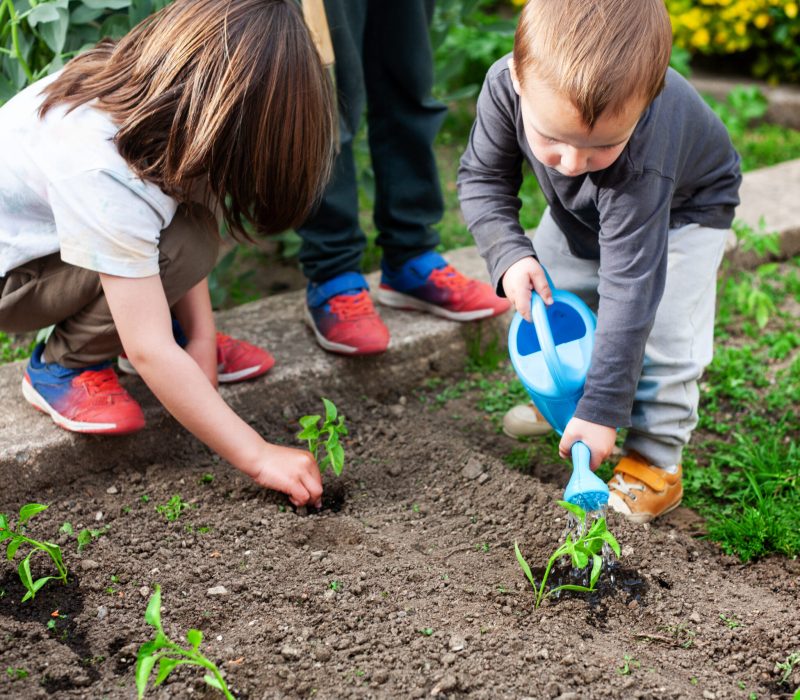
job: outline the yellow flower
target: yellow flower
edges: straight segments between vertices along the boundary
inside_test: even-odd
[[[769,23],[769,16],[765,13],[760,13],[755,17],[754,22],[755,26],[759,29],[764,29]]]
[[[784,8],[784,13],[785,11],[786,16],[792,19],[796,18],[798,14],[798,7],[797,3],[793,2],[788,2]]]
[[[702,48],[707,47],[710,41],[710,35],[707,29],[701,28],[695,32],[692,36],[691,41],[692,45],[698,48]]]

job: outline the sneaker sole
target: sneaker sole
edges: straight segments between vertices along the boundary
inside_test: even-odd
[[[320,333],[307,306],[304,306],[304,312],[305,320],[307,324],[313,332],[319,345],[324,349],[330,352],[347,355],[374,355],[383,353],[388,349],[388,345],[385,347],[371,348],[364,350],[356,347],[330,341],[325,336]]]
[[[233,372],[227,373],[218,373],[217,381],[220,383],[232,383],[260,376],[269,371],[273,365],[272,363],[267,366],[261,364]],[[131,375],[139,376],[138,372],[127,357],[119,356],[117,360],[118,369],[122,372]]]
[[[56,425],[64,429],[72,432],[90,434],[129,434],[142,429],[144,425],[138,426],[131,429],[120,429],[116,423],[90,423],[71,420],[62,415],[49,405],[45,399],[35,390],[25,376],[22,381],[22,392],[25,399],[36,409],[49,415]]]
[[[383,305],[399,309],[423,311],[442,318],[455,321],[470,321],[494,316],[497,312],[492,308],[460,312],[451,311],[437,305],[423,301],[415,297],[379,287],[376,293],[376,300]]]

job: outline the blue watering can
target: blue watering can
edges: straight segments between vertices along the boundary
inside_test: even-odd
[[[513,367],[536,407],[557,432],[561,435],[572,416],[582,395],[593,348],[596,317],[586,304],[574,294],[565,290],[556,289],[547,274],[554,301],[549,307],[536,292],[532,293],[531,313],[533,324],[526,321],[516,312],[510,326],[508,345]],[[609,489],[590,469],[591,453],[585,442],[577,441],[572,446],[573,472],[564,493],[564,500],[579,506],[586,511],[597,510],[608,503]]]

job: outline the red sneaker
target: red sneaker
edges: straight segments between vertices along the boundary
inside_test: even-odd
[[[275,363],[274,357],[267,351],[245,341],[233,338],[221,332],[217,332],[218,382],[223,383],[232,383],[252,379],[265,374]]]
[[[366,280],[358,273],[348,271],[322,284],[309,284],[307,292],[306,319],[313,331],[320,346],[329,351],[349,355],[368,355],[382,353],[387,349],[390,339],[389,331],[376,311],[369,295]]]
[[[117,375],[108,363],[80,369],[71,369],[56,363],[45,363],[42,359],[43,344],[38,344],[30,358],[22,383],[23,397],[37,409],[50,415],[54,422],[61,427],[72,432],[107,434],[126,434],[135,432],[143,428],[145,424],[143,412],[138,404],[119,383]]]
[[[221,332],[217,332],[217,367],[219,383],[232,383],[252,379],[265,374],[275,363],[274,357],[267,351],[245,341],[233,338]],[[130,374],[138,374],[135,368],[124,353],[118,357],[118,366],[120,371]]]
[[[424,311],[450,320],[468,321],[491,317],[504,313],[511,307],[508,300],[500,298],[489,284],[467,277],[447,263],[443,257],[434,251],[429,251],[407,262],[398,270],[391,269],[384,263],[382,267],[382,278],[377,298],[380,303],[391,307]]]

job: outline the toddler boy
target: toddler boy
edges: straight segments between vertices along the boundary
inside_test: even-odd
[[[670,22],[663,0],[530,0],[521,14],[512,55],[502,58],[490,69],[478,101],[476,120],[459,170],[458,187],[463,213],[498,291],[529,321],[532,287],[550,304],[553,300],[542,267],[547,269],[557,287],[574,291],[598,312],[595,344],[584,393],[559,445],[562,458],[577,439],[591,448],[593,469],[608,457],[614,445],[617,427],[629,427],[622,456],[611,480],[609,506],[637,522],[646,522],[675,508],[682,501],[681,452],[697,422],[698,380],[712,355],[716,275],[733,218],[741,180],[739,158],[722,123],[684,79],[668,67],[672,41]],[[532,243],[520,227],[518,194],[524,160],[532,169],[549,204]]]

